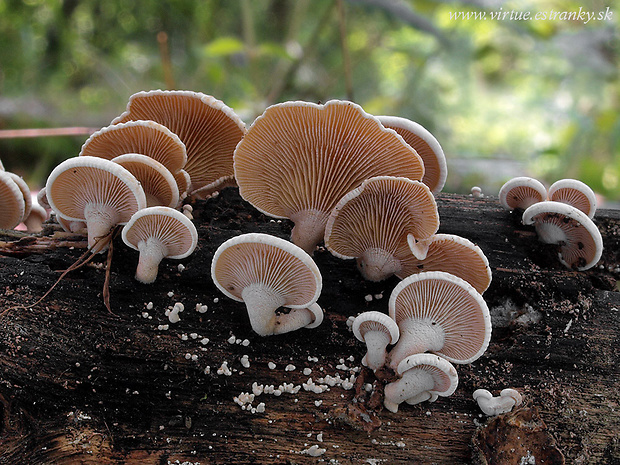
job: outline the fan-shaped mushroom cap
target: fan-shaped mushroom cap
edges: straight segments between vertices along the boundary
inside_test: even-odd
[[[481,294],[490,286],[492,275],[487,257],[479,247],[467,239],[456,235],[448,234],[436,234],[427,239],[415,244],[412,236],[407,237],[411,250],[425,248],[425,256],[422,260],[413,255],[402,261],[403,265],[402,271],[395,274],[401,279],[407,276],[425,271],[442,271],[450,273],[463,279],[468,282]]]
[[[89,247],[94,252],[101,251],[101,245],[93,247],[99,239],[106,236],[116,225],[125,224],[136,211],[146,207],[146,198],[143,190],[136,178],[126,169],[116,163],[102,158],[87,156],[69,158],[59,164],[48,177],[46,185],[46,194],[50,205],[57,215],[72,221],[85,221],[87,225]]]
[[[44,185],[37,193],[36,197],[37,201],[38,204],[47,210],[51,210],[51,207],[48,202],[45,187]]]
[[[389,314],[398,324],[400,331],[400,340],[389,354],[391,367],[396,368],[401,361],[410,355],[430,351],[440,355],[453,363],[470,363],[480,357],[488,346],[491,334],[491,320],[488,308],[482,296],[465,280],[445,272],[431,271],[409,276],[396,285],[389,300]]]
[[[0,171],[0,229],[13,229],[21,222],[24,215],[25,207],[25,202],[24,197],[20,189],[12,177],[5,171]]]
[[[522,397],[520,393],[513,389],[506,389],[502,390],[499,396],[493,396],[491,392],[485,389],[477,389],[473,394],[473,398],[478,404],[483,413],[489,416],[493,416],[509,412],[515,407],[520,405],[522,402]]]
[[[387,345],[397,343],[399,336],[399,330],[396,322],[387,315],[377,311],[368,311],[360,314],[354,319],[352,327],[353,333],[358,340],[365,343],[367,347],[367,351],[362,360],[362,364],[374,370],[381,368],[385,363],[387,354],[386,349]]]
[[[235,176],[242,197],[264,214],[278,218],[290,218],[295,224],[292,233],[292,241],[311,254],[322,239],[329,214],[343,196],[360,185],[364,180],[374,176],[401,176],[420,181],[424,173],[422,161],[418,154],[394,131],[384,128],[377,119],[364,112],[361,107],[351,102],[332,100],[323,105],[301,102],[287,102],[270,106],[254,122],[235,150],[234,159]]]
[[[39,232],[43,229],[42,224],[47,220],[48,216],[47,211],[41,206],[37,203],[33,203],[29,215],[22,221],[26,227],[28,232],[33,233]]]
[[[227,240],[218,248],[214,255],[211,270],[213,280],[217,287],[227,296],[237,301],[245,302],[252,327],[255,332],[262,336],[284,333],[312,325],[317,319],[316,313],[321,310],[316,303],[322,288],[322,278],[318,268],[310,256],[301,249],[288,241],[267,234],[257,233],[248,233]],[[289,313],[275,313],[281,306],[292,309]]]
[[[403,117],[391,116],[376,116],[384,127],[395,130],[422,158],[425,170],[422,182],[428,186],[433,193],[438,193],[443,189],[447,176],[447,165],[445,155],[441,146],[435,137],[425,128],[420,124]]]
[[[509,210],[521,209],[524,210],[533,204],[539,202],[546,200],[547,196],[547,191],[543,184],[534,178],[522,176],[524,177],[516,177],[509,180],[500,188],[499,195],[499,200],[502,206]]]
[[[562,264],[571,269],[582,271],[593,267],[599,260],[602,254],[603,244],[600,232],[592,220],[584,213],[575,207],[561,202],[551,201],[545,201],[533,205],[524,211],[522,222],[527,225],[534,225],[540,241],[549,244],[557,244],[559,248],[558,256]]]
[[[562,202],[574,206],[583,212],[591,218],[593,218],[596,211],[597,205],[596,195],[590,187],[581,181],[574,179],[561,179],[552,184],[548,190],[548,196],[549,200]]]
[[[454,393],[458,384],[458,375],[454,366],[446,360],[436,355],[428,354],[413,354],[402,360],[397,367],[397,372],[401,375],[400,379],[387,385],[384,391],[384,405],[389,411],[397,412],[399,404],[406,400],[408,404],[413,404],[428,400],[434,401],[439,396],[447,397]]]
[[[131,120],[147,119],[159,122],[176,134],[185,145],[187,150],[187,162],[184,168],[190,175],[192,190],[215,187],[233,177],[233,153],[237,144],[245,133],[245,124],[232,109],[216,98],[202,93],[189,91],[171,91],[153,90],[146,92],[139,92],[131,96],[125,112],[111,122],[115,124]]]
[[[179,188],[174,177],[168,169],[162,164],[152,158],[145,155],[134,153],[128,153],[113,158],[112,161],[122,166],[135,176],[142,186],[146,196],[147,206],[167,206],[175,209],[179,203]]]
[[[140,252],[135,278],[142,283],[153,283],[157,277],[159,264],[163,258],[181,259],[190,255],[196,247],[198,239],[197,230],[193,223],[181,212],[172,208],[164,206],[156,206],[137,210],[122,229],[122,240],[130,247]]]
[[[347,259],[356,258],[360,270],[365,279],[378,282],[402,271],[402,261],[411,255],[407,243],[407,235],[411,234],[417,238],[428,238],[439,229],[439,217],[435,200],[429,188],[421,182],[401,177],[380,176],[365,180],[360,186],[344,196],[333,209],[328,219],[325,230],[325,245],[332,254],[340,258]]]
[[[24,201],[24,211],[21,222],[22,221],[27,218],[30,213],[32,206],[32,199],[31,192],[29,187],[22,177],[14,173],[8,171],[4,171],[4,173],[10,176],[13,180],[19,189],[23,197]]]

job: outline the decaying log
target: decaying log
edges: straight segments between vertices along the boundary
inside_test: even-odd
[[[386,463],[463,464],[481,460],[480,439],[501,441],[509,432],[497,432],[499,422],[485,418],[472,398],[474,389],[485,388],[495,393],[510,386],[523,393],[525,410],[534,412],[546,427],[541,430],[568,464],[619,463],[620,389],[619,377],[620,297],[616,281],[620,273],[620,211],[602,209],[594,219],[603,234],[605,249],[600,265],[583,273],[563,269],[551,247],[538,242],[532,228],[521,225],[518,214],[504,211],[495,199],[442,194],[438,199],[442,232],[462,235],[482,247],[493,269],[493,282],[484,295],[493,315],[493,337],[487,353],[473,364],[457,366],[460,383],[455,395],[415,406],[404,405],[395,414],[381,408],[381,380],[360,366],[364,350],[348,328],[347,319],[364,310],[387,311],[387,301],[397,278],[380,283],[364,282],[352,261],[338,260],[322,249],[313,256],[323,274],[324,288],[319,302],[327,314],[321,327],[263,338],[252,333],[243,305],[221,295],[210,279],[211,256],[221,242],[242,232],[263,232],[288,238],[291,222],[268,219],[240,199],[236,188],[227,188],[218,196],[193,203],[200,240],[196,253],[180,262],[164,261],[155,285],[143,285],[133,279],[138,254],[116,239],[111,265],[109,289],[112,314],[103,305],[106,255],[97,256],[88,264],[67,274],[44,300],[29,308],[56,282],[60,271],[69,268],[84,251],[83,237],[54,238],[50,228],[32,239],[18,233],[0,235],[0,310],[7,310],[0,322],[0,464],[322,463]],[[241,408],[242,393],[251,393],[253,383],[299,391],[256,395],[251,407],[264,403],[264,412]],[[181,321],[172,325],[163,313],[178,301],[184,305]],[[309,379],[335,384],[323,393],[311,392]],[[202,313],[196,310],[197,303],[209,307]]]

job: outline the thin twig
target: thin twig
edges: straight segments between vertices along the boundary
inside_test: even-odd
[[[338,10],[338,15],[340,35],[340,40],[342,53],[346,95],[348,100],[352,101],[354,100],[352,79],[351,72],[351,66],[347,39],[346,18],[346,14],[343,0],[337,0]]]
[[[175,83],[172,68],[171,60],[170,56],[168,34],[164,31],[160,31],[157,35],[157,39],[159,46],[161,60],[164,77],[168,90],[172,90],[175,89]]]
[[[19,129],[8,129],[0,130],[0,139],[23,138],[31,138],[57,136],[77,136],[90,135],[100,129],[99,128],[83,127],[64,127],[60,128],[41,128]]]

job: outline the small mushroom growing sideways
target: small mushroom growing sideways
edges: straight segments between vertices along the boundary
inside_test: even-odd
[[[395,321],[386,314],[376,311],[370,311],[359,314],[353,321],[352,329],[355,336],[360,341],[365,343],[367,347],[367,351],[362,360],[362,364],[375,371],[384,365],[387,357],[386,346],[397,343],[399,336],[399,330]]]
[[[488,416],[494,416],[509,412],[515,407],[518,407],[522,402],[522,397],[520,393],[513,389],[508,388],[502,390],[499,396],[493,396],[492,393],[485,389],[477,389],[473,394],[473,398],[478,404],[483,413]]]
[[[489,310],[482,296],[466,281],[449,273],[438,271],[430,271],[409,276],[396,285],[389,299],[389,314],[397,322],[400,332],[399,341],[389,353],[390,365],[391,369],[397,369],[402,360],[411,355],[429,351],[439,355],[453,363],[465,364],[476,360],[486,351],[491,337],[491,320]]]
[[[5,171],[0,171],[0,229],[13,229],[22,221],[25,209],[25,200],[19,187],[11,176]]]
[[[552,184],[548,190],[548,199],[552,201],[557,201],[566,203],[577,208],[588,215],[592,219],[596,211],[597,205],[596,195],[590,187],[581,181],[574,179],[561,179]]]
[[[344,196],[331,212],[325,228],[325,246],[332,254],[340,258],[349,259],[356,258],[358,268],[365,279],[373,281],[385,280],[394,274],[399,275],[405,266],[403,262],[411,257],[407,239],[409,234],[419,240],[431,237],[439,229],[439,217],[435,200],[429,188],[421,182],[401,177],[379,176],[365,180],[361,185]]]
[[[56,166],[49,176],[45,188],[48,202],[57,215],[69,221],[86,223],[88,235],[88,245],[92,252],[101,252],[108,244],[98,244],[98,239],[106,237],[115,226],[125,224],[135,212],[146,207],[146,196],[139,182],[128,170],[113,162],[102,158],[87,156],[69,158]]]
[[[385,386],[384,393],[384,406],[390,411],[396,413],[400,403],[405,402],[412,405],[425,401],[434,401],[438,396],[447,397],[454,393],[458,385],[458,375],[454,366],[444,358],[431,354],[415,354],[407,357],[398,364],[397,371],[401,378]]]
[[[181,212],[172,208],[163,206],[156,206],[138,210],[129,220],[122,230],[122,241],[130,247],[139,251],[139,261],[135,276],[136,280],[146,284],[153,283],[156,279],[160,262],[165,258],[176,259],[183,259],[190,255],[196,248],[198,237],[196,226]]]
[[[36,233],[42,231],[43,227],[43,223],[47,220],[48,216],[47,211],[41,206],[37,203],[33,203],[30,212],[23,222],[26,227],[27,231],[31,233]]]
[[[505,208],[511,211],[517,209],[524,210],[535,203],[547,200],[547,190],[541,182],[533,178],[524,176],[519,177],[515,177],[509,180],[500,188],[499,195],[500,204]]]
[[[602,254],[603,246],[602,236],[596,225],[587,215],[577,208],[562,202],[550,201],[544,201],[533,205],[524,211],[522,220],[523,224],[535,226],[539,241],[548,244],[557,244],[559,249],[558,256],[561,263],[568,268],[582,271],[593,267],[599,260]]]
[[[319,325],[323,319],[323,311],[316,303],[322,288],[322,276],[317,266],[309,255],[297,246],[286,240],[263,233],[249,233],[234,237],[221,244],[214,254],[211,270],[212,279],[221,292],[232,299],[245,303],[252,328],[258,334],[262,336],[286,333],[305,327],[313,328]],[[281,311],[282,306],[291,311]]]

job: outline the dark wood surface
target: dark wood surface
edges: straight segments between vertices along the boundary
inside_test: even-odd
[[[387,311],[387,301],[397,278],[380,283],[364,282],[352,261],[338,260],[322,249],[313,256],[323,274],[324,288],[319,302],[327,314],[319,328],[263,338],[251,332],[244,306],[221,295],[209,278],[212,253],[225,239],[252,230],[288,238],[290,222],[269,219],[241,200],[235,188],[227,188],[218,196],[193,204],[200,240],[196,253],[180,262],[164,261],[155,285],[142,285],[133,279],[138,254],[115,239],[109,285],[111,313],[103,305],[106,255],[96,256],[90,264],[67,274],[43,301],[29,308],[13,306],[34,304],[84,251],[84,238],[61,235],[50,225],[40,237],[11,232],[0,235],[0,309],[6,310],[0,322],[0,464],[133,463],[137,464],[198,463],[376,463],[467,464],[486,456],[471,448],[491,427],[471,397],[474,390],[481,387],[496,393],[509,386],[523,393],[525,408],[535,411],[539,429],[569,464],[620,463],[620,385],[619,378],[620,294],[616,280],[620,274],[620,211],[602,209],[594,219],[602,233],[606,249],[598,266],[584,273],[563,269],[551,247],[538,242],[533,228],[521,226],[518,214],[504,211],[496,199],[444,194],[438,198],[442,232],[462,235],[482,247],[493,270],[493,283],[484,295],[493,316],[493,336],[486,354],[471,365],[458,365],[459,387],[453,396],[414,406],[402,405],[398,413],[387,412],[364,389],[364,384],[382,385],[370,372],[361,369],[362,346],[348,329],[347,318],[365,310]],[[232,399],[252,389],[252,384],[299,386],[327,375],[344,379],[354,375],[356,384],[350,389],[338,383],[323,393],[307,392],[257,395],[252,405],[265,404],[264,413],[244,410]],[[163,312],[177,302],[185,304],[180,323],[170,324]],[[483,436],[499,448],[511,436],[496,433]],[[535,456],[539,442],[524,443]],[[195,311],[197,303],[209,305],[205,314]],[[225,361],[231,375],[217,373]],[[312,445],[325,451],[314,458]]]

